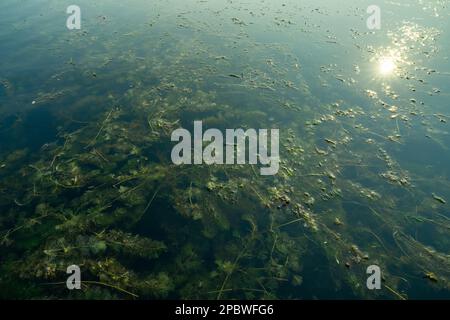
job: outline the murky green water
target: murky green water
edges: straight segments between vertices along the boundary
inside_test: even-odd
[[[303,299],[328,298],[385,299],[450,298],[450,165],[449,106],[450,82],[450,1],[380,1],[382,23],[380,31],[366,28],[367,10],[372,1],[197,1],[185,0],[149,1],[77,0],[82,12],[82,30],[66,29],[66,9],[72,1],[2,0],[0,8],[0,298],[108,298]],[[171,131],[181,127],[192,129],[194,120],[202,120],[205,128],[280,128],[280,170],[276,176],[260,176],[258,165],[173,165],[171,159]],[[82,291],[66,289],[66,268],[74,263],[82,269]],[[368,290],[366,268],[372,264],[380,267],[382,274],[381,290]]]

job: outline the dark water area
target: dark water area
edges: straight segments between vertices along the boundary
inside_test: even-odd
[[[68,1],[44,0],[3,0],[0,4],[0,299],[450,299],[450,60],[450,0],[380,1],[381,27],[372,31],[366,24],[370,1],[264,1],[183,0],[149,1],[80,0],[81,29],[69,30],[66,25]],[[172,133],[182,127],[194,133],[194,121],[202,121],[204,133],[207,129],[279,129],[279,171],[274,175],[260,175],[261,164],[174,164]],[[72,264],[81,267],[82,290],[67,290],[67,267]],[[370,265],[381,268],[381,289],[370,290],[366,284]]]

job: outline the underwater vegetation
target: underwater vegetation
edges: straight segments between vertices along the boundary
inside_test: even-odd
[[[37,10],[40,15],[8,22],[0,34],[4,39],[4,60],[12,63],[0,65],[0,297],[4,299],[258,299],[407,299],[450,298],[450,162],[448,112],[450,85],[448,54],[449,1],[412,1],[415,15],[429,19],[427,24],[405,12],[404,21],[385,16],[386,28],[375,34],[364,27],[365,6],[348,4],[340,10],[326,1],[315,3],[250,1],[247,5],[228,1],[154,1],[137,1],[134,8],[106,0],[94,4],[80,0],[87,19],[81,31],[69,32],[53,24],[58,1],[39,1],[51,8],[49,12],[29,2],[20,10]],[[258,165],[174,165],[171,160],[171,132],[180,127],[191,130],[194,120],[202,120],[204,128],[280,128],[280,169],[276,176],[260,176]],[[66,289],[66,267],[75,264],[82,270],[82,290]],[[374,264],[382,269],[382,290],[368,290],[366,268]],[[42,23],[35,42],[22,47],[31,26]],[[6,0],[0,17],[20,9],[10,0]],[[33,78],[28,74],[45,65]]]

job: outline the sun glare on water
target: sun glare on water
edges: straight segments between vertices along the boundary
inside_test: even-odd
[[[392,74],[395,70],[396,68],[396,66],[394,58],[390,57],[384,57],[379,60],[378,69],[379,73],[383,76],[387,76]]]

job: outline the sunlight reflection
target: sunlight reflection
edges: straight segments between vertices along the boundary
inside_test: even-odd
[[[380,77],[384,78],[393,76],[398,75],[404,67],[410,64],[408,60],[405,55],[405,51],[403,47],[397,48],[385,48],[378,51],[375,57],[371,59],[375,69],[376,74]]]
[[[382,57],[379,61],[378,70],[381,75],[386,76],[390,75],[395,71],[396,67],[395,59],[392,57]]]

